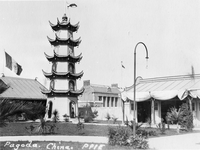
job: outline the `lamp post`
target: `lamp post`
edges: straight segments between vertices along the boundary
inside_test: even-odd
[[[134,108],[133,112],[134,110],[133,119],[133,135],[135,138],[136,132],[136,111],[135,113],[136,109],[136,49],[139,44],[141,44],[145,47],[146,51],[146,59],[150,58],[148,56],[148,51],[146,45],[142,42],[138,42],[135,47],[134,52],[134,94],[133,92],[134,96],[133,94],[134,98]]]

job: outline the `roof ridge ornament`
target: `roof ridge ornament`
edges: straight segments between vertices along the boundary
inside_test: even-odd
[[[66,12],[62,18],[62,23],[65,22],[66,23],[68,19],[67,15],[66,17]]]

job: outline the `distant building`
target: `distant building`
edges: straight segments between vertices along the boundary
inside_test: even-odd
[[[107,118],[105,118],[108,112],[110,116],[116,117],[121,119],[122,117],[122,103],[120,93],[120,91],[117,84],[113,84],[110,86],[102,85],[90,84],[90,80],[87,80],[83,82],[83,88],[85,89],[82,95],[80,97],[79,95],[78,108],[83,107],[87,105],[91,106],[93,110],[97,110],[98,111],[98,115],[97,119],[101,119],[105,120]]]

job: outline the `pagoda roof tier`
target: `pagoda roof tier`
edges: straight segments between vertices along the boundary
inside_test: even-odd
[[[80,95],[84,92],[84,88],[80,89],[82,90],[75,90],[77,91],[69,90],[52,90],[54,89],[42,91],[42,93],[47,95],[49,97],[76,97]]]
[[[81,78],[83,75],[83,71],[82,71],[79,73],[77,73],[75,74],[68,71],[69,72],[55,72],[53,69],[52,73],[48,73],[42,70],[45,77],[51,79],[74,79],[75,80]]]
[[[48,60],[48,61],[53,62],[72,62],[73,63],[80,62],[80,61],[82,58],[82,52],[81,54],[77,56],[73,56],[69,54],[70,55],[61,55],[57,54],[54,50],[54,56],[50,56],[45,53],[44,53],[46,57]]]
[[[68,30],[72,32],[76,32],[78,30],[79,26],[79,21],[77,24],[73,25],[70,23],[70,19],[68,22],[60,22],[58,18],[57,19],[57,24],[56,25],[51,23],[49,20],[49,23],[51,27],[54,31],[64,30]]]
[[[81,41],[79,37],[77,40],[73,40],[69,38],[68,39],[60,38],[55,34],[56,38],[54,39],[52,39],[47,36],[48,39],[51,45],[55,46],[64,45],[68,45],[73,47],[78,46],[79,46],[79,45]]]

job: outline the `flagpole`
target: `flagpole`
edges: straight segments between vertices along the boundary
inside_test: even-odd
[[[5,63],[5,50],[4,48],[3,60],[3,64],[2,62],[3,66],[3,75],[1,76],[6,75],[4,73],[4,69],[5,65],[4,67]]]

